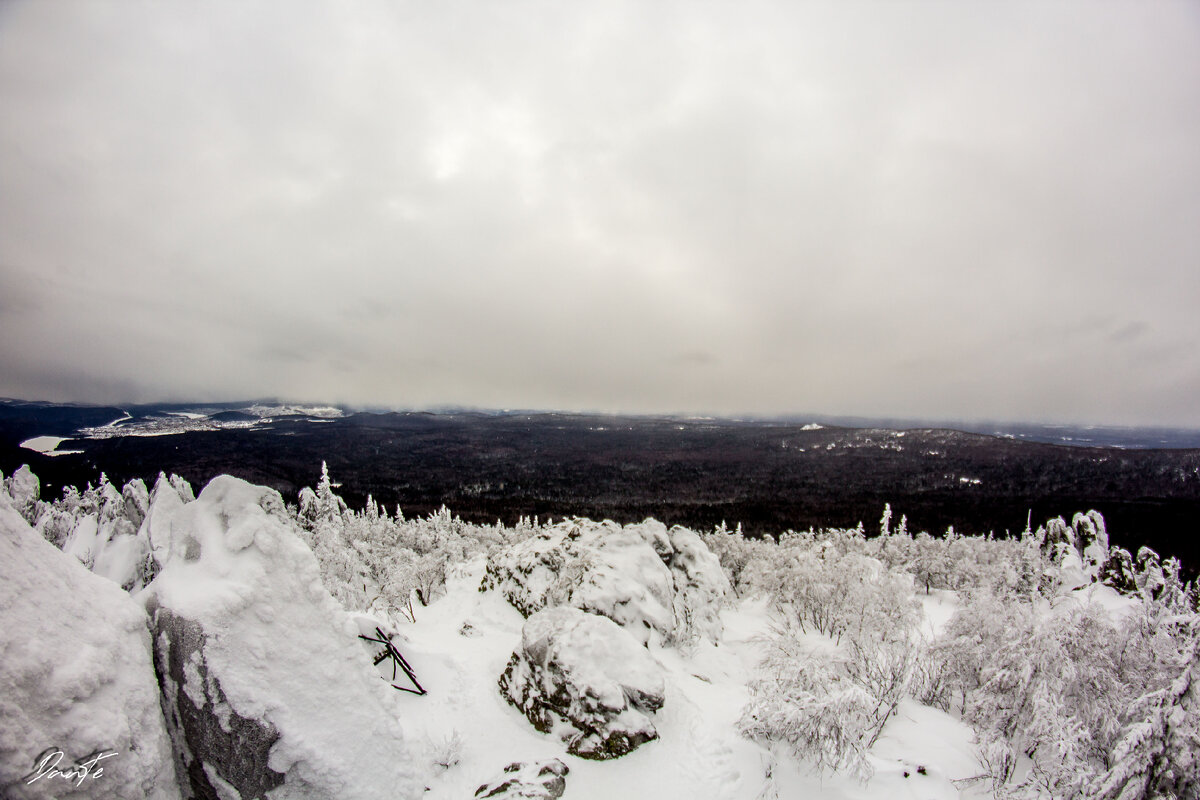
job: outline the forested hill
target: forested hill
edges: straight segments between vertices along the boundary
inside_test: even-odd
[[[174,472],[199,485],[224,472],[277,489],[288,499],[314,481],[324,460],[351,506],[361,507],[367,496],[409,514],[425,514],[445,504],[467,520],[512,522],[521,516],[584,516],[632,523],[651,515],[667,523],[707,528],[724,521],[753,533],[874,523],[886,502],[916,530],[1014,533],[1024,529],[1028,515],[1037,520],[1093,508],[1105,514],[1113,540],[1133,550],[1145,543],[1190,565],[1200,563],[1200,539],[1194,533],[1200,514],[1200,450],[1072,447],[950,430],[825,427],[813,424],[552,414],[412,413],[355,413],[294,407],[174,406],[119,409],[4,404],[0,408],[0,469],[7,474],[26,462],[41,476],[49,492],[97,480],[101,471],[117,482]],[[57,449],[82,452],[49,457],[19,445],[37,434],[69,438]]]

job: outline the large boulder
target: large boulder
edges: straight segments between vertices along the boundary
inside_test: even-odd
[[[569,753],[586,758],[603,759],[616,758],[657,737],[652,715],[663,705],[665,688],[662,670],[637,639],[611,620],[568,607],[554,607],[531,615],[524,624],[520,646],[511,658],[499,682],[502,695],[523,712],[540,732],[557,734],[566,744]]]
[[[720,634],[719,608],[730,588],[717,559],[696,535],[679,527],[670,531],[655,521],[623,527],[612,522],[594,523],[587,520],[573,520],[559,524],[491,556],[481,589],[498,591],[526,617],[550,606],[566,605],[613,619],[645,644],[655,635],[668,641],[678,634],[699,631],[716,640]]]
[[[31,529],[7,501],[0,502],[0,796],[14,800],[29,798],[138,798],[174,800],[180,796],[151,657],[151,642],[145,610],[113,583],[90,573],[75,559],[59,551]],[[50,773],[48,767],[64,771],[96,758],[81,781]],[[47,748],[53,748],[36,781],[35,763]]]
[[[565,777],[570,770],[559,758],[544,761],[528,762],[517,762],[507,765],[500,775],[479,787],[475,793],[475,797],[481,800],[557,800],[565,790]]]
[[[164,564],[152,584],[140,595],[153,617],[156,667],[181,773],[197,797],[286,798],[399,798],[420,796],[397,720],[396,692],[376,675],[357,640],[358,630],[322,586],[315,559],[289,522],[282,499],[276,492],[225,476],[214,479],[195,500],[173,511],[164,548]]]

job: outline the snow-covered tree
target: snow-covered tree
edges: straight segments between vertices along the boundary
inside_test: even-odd
[[[1200,798],[1200,655],[1193,646],[1180,674],[1168,687],[1144,694],[1135,703],[1134,722],[1124,730],[1111,755],[1111,766],[1096,779],[1087,796],[1093,800],[1150,800],[1154,798]]]

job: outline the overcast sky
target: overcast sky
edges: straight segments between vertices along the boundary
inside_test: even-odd
[[[1200,4],[1193,2],[576,2],[9,2],[0,3],[0,396],[77,401],[288,399],[418,408],[442,404],[641,412],[866,414],[920,417],[1200,425]]]

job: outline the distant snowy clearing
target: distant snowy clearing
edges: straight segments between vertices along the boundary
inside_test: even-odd
[[[41,436],[32,438],[20,443],[20,447],[27,449],[49,456],[56,456],[78,454],[84,452],[77,450],[64,450],[60,451],[56,449],[62,442],[71,441],[70,438],[47,436]]]

